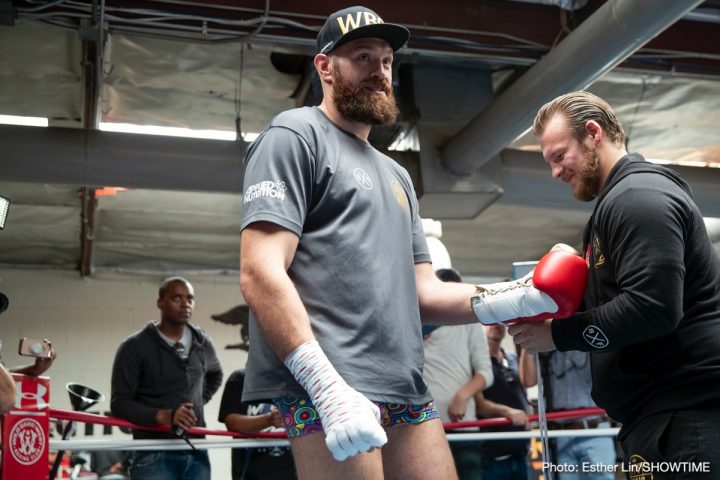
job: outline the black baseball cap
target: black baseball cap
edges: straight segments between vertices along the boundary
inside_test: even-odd
[[[380,16],[368,8],[360,6],[353,6],[334,13],[329,16],[321,29],[317,38],[318,53],[327,54],[349,41],[360,38],[369,37],[379,38],[388,42],[394,51],[400,49],[407,41],[410,35],[409,29],[397,24],[384,23]]]

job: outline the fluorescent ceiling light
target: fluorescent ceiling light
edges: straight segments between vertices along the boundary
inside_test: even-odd
[[[720,161],[688,160],[679,159],[675,160],[662,159],[658,158],[645,158],[648,162],[661,165],[672,165],[702,168],[720,168]],[[525,145],[513,147],[513,149],[518,150],[542,153],[539,144],[531,144],[529,145]]]
[[[48,118],[38,117],[12,116],[13,115],[0,115],[0,124],[20,125],[25,126],[31,126],[48,127]]]
[[[209,130],[197,130],[185,128],[141,125],[122,123],[110,123],[100,122],[99,130],[106,131],[132,133],[169,136],[179,137],[212,139],[232,141],[236,141],[236,133],[233,131]]]
[[[712,242],[717,245],[720,241],[720,218],[714,217],[704,217],[704,222],[709,236]]]
[[[10,203],[10,200],[4,197],[0,196],[0,229],[4,229],[5,224]]]

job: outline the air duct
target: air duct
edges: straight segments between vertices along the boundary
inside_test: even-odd
[[[527,72],[442,147],[441,156],[443,164],[454,173],[465,175],[472,173],[494,157],[530,126],[537,110],[546,102],[564,93],[585,88],[599,77],[619,64],[647,42],[681,18],[703,0],[678,0],[670,2],[662,0],[609,0],[575,30],[562,42],[532,67]]]

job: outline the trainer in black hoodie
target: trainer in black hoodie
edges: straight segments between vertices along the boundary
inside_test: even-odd
[[[629,154],[620,159],[611,171],[585,231],[584,249],[590,266],[588,287],[585,296],[585,309],[566,320],[552,322],[552,335],[558,350],[579,350],[591,352],[594,400],[614,419],[624,424],[621,439],[641,420],[659,412],[720,407],[720,260],[711,243],[701,214],[693,201],[689,186],[672,170],[646,162],[639,154]]]

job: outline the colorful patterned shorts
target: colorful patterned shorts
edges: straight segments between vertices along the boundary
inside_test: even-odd
[[[273,398],[273,404],[279,409],[288,437],[295,437],[315,432],[323,431],[318,413],[313,404],[307,399],[293,397]],[[421,405],[411,405],[392,403],[373,402],[379,407],[381,414],[381,424],[385,429],[399,423],[422,423],[429,420],[439,418],[439,414],[435,405],[432,401]]]

